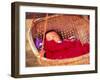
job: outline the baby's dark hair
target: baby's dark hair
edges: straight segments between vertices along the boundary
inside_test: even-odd
[[[55,30],[50,30],[46,32],[45,35],[45,39],[46,37],[46,35],[51,32],[54,32],[58,34],[61,40],[62,38],[62,36]]]

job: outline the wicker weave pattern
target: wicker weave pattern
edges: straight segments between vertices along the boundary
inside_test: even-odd
[[[73,35],[77,37],[77,38],[81,40],[82,43],[88,42],[89,40],[89,23],[80,16],[76,16],[72,15],[74,16],[70,15],[61,15],[59,16],[49,17],[47,27],[47,31],[52,29],[55,30],[60,34],[61,34],[61,35],[63,39],[66,38],[67,38]],[[39,19],[37,23],[36,21],[35,28],[36,26],[36,31],[39,35],[41,38],[42,35],[44,30],[44,26],[45,20],[40,20],[39,22]]]

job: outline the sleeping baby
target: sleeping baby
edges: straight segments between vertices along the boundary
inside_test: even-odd
[[[80,40],[78,40],[74,37],[76,36],[72,36],[67,39],[63,40],[62,39],[60,35],[55,31],[53,30],[51,30],[47,32],[46,31],[45,36],[44,46],[45,54],[46,58],[51,59],[58,59],[71,58],[76,57],[89,53],[89,43],[87,43],[81,44]]]

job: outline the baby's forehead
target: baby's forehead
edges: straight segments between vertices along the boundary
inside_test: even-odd
[[[53,31],[46,34],[47,35],[59,35],[55,32]]]

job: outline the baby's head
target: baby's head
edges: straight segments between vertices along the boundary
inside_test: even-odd
[[[52,30],[48,31],[45,33],[46,40],[48,41],[55,40],[53,41],[57,42],[61,41],[61,37],[60,36],[56,31]]]

